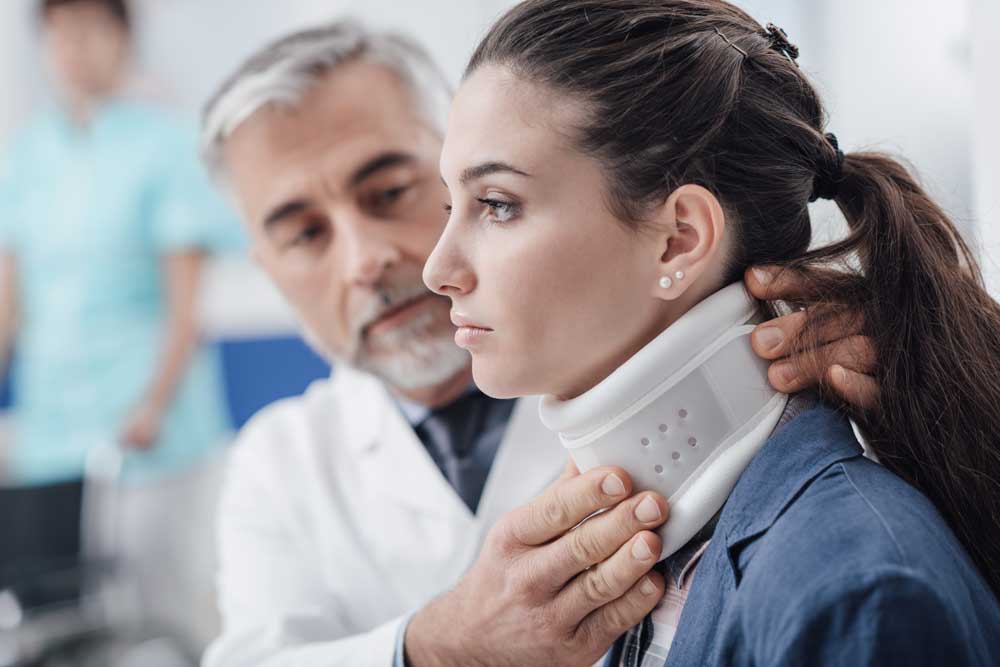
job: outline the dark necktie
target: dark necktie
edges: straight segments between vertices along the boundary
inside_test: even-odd
[[[432,411],[414,430],[427,449],[435,463],[469,509],[475,514],[496,452],[502,438],[515,401],[493,399],[477,391],[467,393],[449,405]]]

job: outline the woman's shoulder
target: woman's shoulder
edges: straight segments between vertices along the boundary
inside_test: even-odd
[[[737,527],[750,522],[755,539],[745,541],[754,547],[748,551],[754,560],[761,559],[778,564],[792,558],[811,567],[822,562],[825,573],[853,567],[897,566],[922,571],[953,568],[955,561],[965,558],[964,550],[934,505],[918,490],[880,464],[866,458],[846,417],[822,403],[796,417],[769,441],[741,479],[734,493],[732,513],[744,517]]]
[[[836,462],[817,476],[792,500],[748,554],[747,571],[769,570],[800,581],[790,582],[802,587],[811,579],[851,579],[859,572],[870,572],[882,568],[899,568],[931,576],[938,570],[953,568],[956,559],[963,559],[964,552],[936,509],[921,493],[878,464],[860,456]]]
[[[818,646],[824,639],[847,639],[855,630],[881,628],[882,640],[893,644],[892,636],[903,642],[910,627],[934,626],[938,644],[948,636],[950,646],[956,638],[980,650],[1000,650],[1000,605],[937,509],[923,494],[890,471],[860,454],[836,459],[805,482],[786,503],[767,529],[732,552],[741,575],[737,603],[761,630],[779,644],[803,640]],[[786,445],[813,447],[820,451],[844,444],[831,441],[848,437],[844,429],[820,429],[794,436]]]

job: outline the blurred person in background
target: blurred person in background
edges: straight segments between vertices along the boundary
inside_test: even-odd
[[[124,471],[129,480],[141,481],[185,469],[223,441],[227,426],[215,358],[200,346],[195,302],[206,255],[227,242],[229,211],[213,191],[197,159],[195,136],[165,113],[129,97],[127,91],[132,43],[131,15],[125,0],[40,0],[37,9],[57,101],[14,137],[0,165],[0,352],[5,366],[14,347],[15,442],[8,462],[10,483],[39,490],[5,513],[2,557],[63,558],[73,554],[85,460],[95,447],[118,443],[125,450]]]

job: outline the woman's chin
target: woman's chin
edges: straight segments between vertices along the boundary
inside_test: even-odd
[[[511,374],[512,368],[497,368],[492,364],[487,364],[480,361],[473,355],[472,371],[475,384],[486,395],[499,399],[510,399],[517,398],[531,394],[530,388]]]

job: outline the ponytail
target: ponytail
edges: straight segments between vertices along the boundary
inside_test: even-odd
[[[784,264],[803,275],[810,287],[805,301],[815,304],[816,322],[798,343],[803,348],[815,345],[823,322],[852,315],[861,317],[863,333],[873,339],[876,356],[875,376],[881,388],[881,403],[871,412],[853,414],[881,463],[919,489],[937,506],[992,588],[1000,596],[1000,305],[987,294],[974,256],[947,215],[934,203],[899,162],[878,153],[853,153],[845,157],[835,199],[851,230],[847,239]]]

